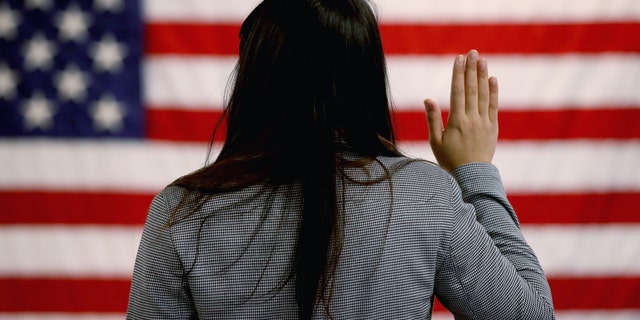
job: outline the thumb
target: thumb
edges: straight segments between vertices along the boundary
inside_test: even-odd
[[[427,121],[429,132],[429,140],[432,145],[435,143],[439,145],[442,141],[443,129],[442,114],[440,109],[434,101],[430,99],[426,99],[424,102],[426,113]]]

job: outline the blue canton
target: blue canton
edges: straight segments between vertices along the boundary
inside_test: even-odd
[[[142,24],[139,1],[115,0],[0,0],[0,137],[21,137],[26,136],[72,138],[118,137],[123,138],[142,138],[144,134],[144,112],[141,95]]]

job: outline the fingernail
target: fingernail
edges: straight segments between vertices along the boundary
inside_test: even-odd
[[[461,66],[465,65],[464,64],[464,57],[463,55],[459,55],[457,56],[455,61],[456,65]]]
[[[477,61],[478,56],[478,52],[476,50],[472,50],[469,52],[469,56],[470,62],[474,62]]]
[[[480,59],[478,63],[478,66],[479,70],[484,71],[487,69],[487,63],[486,59]]]
[[[431,111],[433,108],[433,106],[431,102],[432,101],[426,100],[424,102],[425,108],[426,106],[427,111]]]

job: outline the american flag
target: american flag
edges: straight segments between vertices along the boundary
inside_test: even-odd
[[[124,318],[133,263],[147,208],[154,194],[175,178],[203,166],[212,129],[221,112],[225,88],[237,57],[239,25],[258,0],[0,0],[0,319],[119,319]],[[490,71],[501,81],[500,141],[495,158],[510,198],[521,220],[523,232],[537,253],[549,277],[558,319],[640,319],[640,78],[640,0],[376,0],[388,62],[390,83],[396,111],[395,122],[401,147],[407,154],[434,160],[430,153],[422,101],[427,96],[446,106],[453,57],[475,47],[488,58]],[[452,319],[446,310],[437,305],[433,319]]]

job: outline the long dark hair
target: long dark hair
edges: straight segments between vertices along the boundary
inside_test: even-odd
[[[395,145],[388,94],[385,60],[376,18],[370,3],[365,0],[263,0],[243,23],[240,32],[240,52],[233,89],[224,111],[227,127],[225,142],[215,162],[174,182],[196,196],[196,200],[186,195],[183,202],[208,200],[214,194],[239,190],[252,185],[279,185],[299,182],[302,187],[302,208],[297,246],[290,276],[295,277],[298,308],[301,320],[311,318],[318,297],[324,299],[340,253],[342,238],[336,177],[344,177],[344,168],[348,166],[363,166],[376,160],[377,156],[401,156]],[[181,221],[174,212],[167,226]],[[358,155],[359,160],[347,159],[345,153]]]

